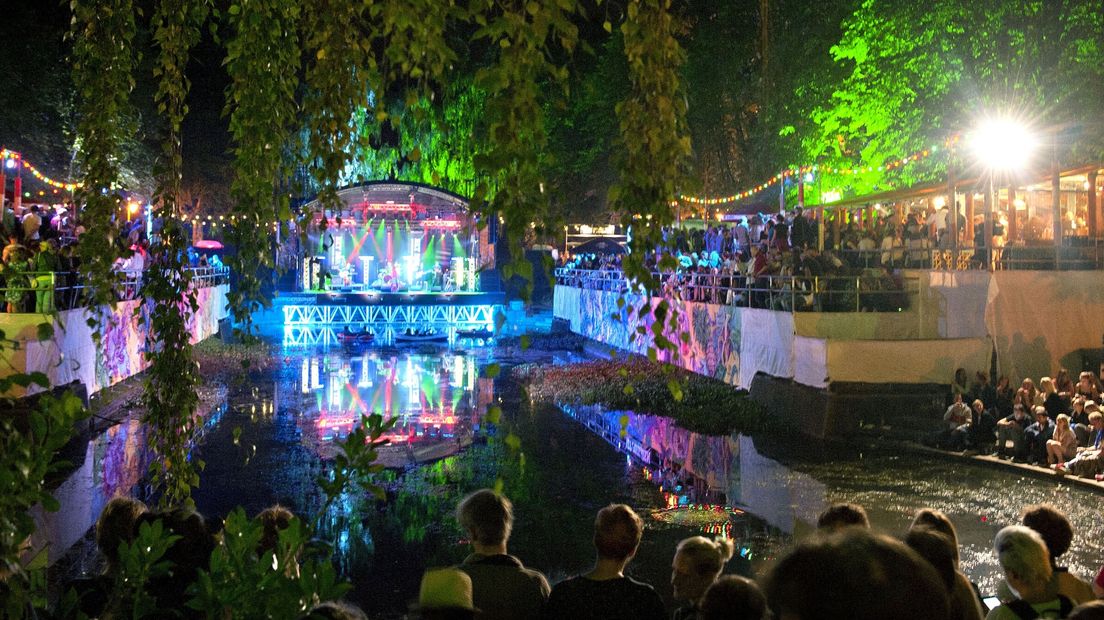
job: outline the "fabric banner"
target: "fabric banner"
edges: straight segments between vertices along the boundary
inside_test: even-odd
[[[763,372],[774,377],[793,378],[793,354],[794,332],[793,315],[786,312],[750,308],[741,310],[741,344],[739,352],[741,370],[738,385],[748,390],[757,372]]]
[[[827,381],[882,383],[949,383],[957,368],[965,368],[970,373],[987,368],[990,360],[991,344],[987,338],[909,341],[826,341]]]
[[[809,386],[823,388],[828,386],[829,373],[827,361],[827,340],[819,338],[810,338],[797,335],[794,339],[794,380],[798,383]]]
[[[30,322],[28,327],[22,328],[18,336],[10,335],[21,342],[22,357],[14,356],[11,360],[16,372],[43,372],[54,386],[79,381],[85,385],[89,394],[119,382],[145,369],[147,365],[144,355],[148,344],[149,305],[139,300],[116,303],[114,307],[83,308],[60,312],[53,323],[54,337],[46,342],[35,339],[35,326],[50,318],[44,315],[0,315],[0,325],[8,326],[11,321]],[[198,310],[188,316],[187,325],[193,344],[218,332],[218,322],[227,316],[227,285],[196,289]],[[95,346],[88,320],[93,311],[99,312],[97,329],[100,333],[100,347]]]

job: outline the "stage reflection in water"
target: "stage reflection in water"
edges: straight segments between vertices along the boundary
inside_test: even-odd
[[[373,350],[354,356],[344,352],[325,355],[311,355],[300,359],[299,398],[305,401],[298,423],[308,445],[323,459],[333,455],[332,443],[352,430],[362,415],[376,414],[397,420],[391,430],[384,435],[390,444],[380,450],[380,461],[387,467],[400,468],[449,456],[470,444],[480,425],[481,415],[493,398],[493,380],[480,377],[475,358],[462,354],[386,354]]]

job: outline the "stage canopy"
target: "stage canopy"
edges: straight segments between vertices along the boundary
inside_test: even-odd
[[[477,215],[469,211],[467,199],[445,190],[415,183],[382,180],[343,189],[337,193],[341,203],[337,208],[324,209],[316,199],[303,206],[304,213],[310,214],[305,246],[282,249],[295,255],[302,274],[300,282],[302,290],[330,290],[334,289],[412,291],[472,291],[478,288],[476,273],[493,267],[493,240],[487,227],[479,228]],[[289,236],[282,245],[297,246],[297,236]]]

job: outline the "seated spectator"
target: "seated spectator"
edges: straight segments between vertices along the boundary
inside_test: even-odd
[[[1024,431],[1028,462],[1037,463],[1045,462],[1047,453],[1046,442],[1052,438],[1055,427],[1054,423],[1048,416],[1045,407],[1037,405],[1034,409],[1035,422],[1029,425]]]
[[[986,616],[986,620],[1016,620],[1035,617],[1064,618],[1073,609],[1073,603],[1063,595],[1053,593],[1050,588],[1052,570],[1049,555],[1044,542],[1038,533],[1028,527],[1012,525],[1000,530],[994,540],[994,549],[1006,580],[1016,596],[1014,600],[996,607]]]
[[[1086,477],[1092,477],[1101,472],[1101,449],[1104,442],[1104,418],[1098,410],[1089,414],[1089,420],[1091,427],[1089,445],[1078,449],[1077,454],[1067,462],[1058,464],[1054,466],[1056,472],[1060,474],[1069,473]]]
[[[1074,387],[1075,393],[1083,397],[1086,401],[1090,400],[1096,402],[1100,402],[1100,389],[1092,372],[1084,371],[1080,373],[1078,382]]]
[[[1003,458],[1023,458],[1026,454],[1025,438],[1024,433],[1029,423],[1024,406],[1018,402],[1013,406],[1013,411],[1011,415],[997,421],[997,456]]]
[[[469,620],[475,618],[479,610],[474,606],[473,591],[473,582],[469,575],[462,570],[454,568],[428,569],[423,577],[420,588],[418,603],[415,610],[415,617],[421,620]]]
[[[701,598],[723,570],[725,563],[733,557],[734,545],[731,540],[720,538],[713,540],[700,536],[696,536],[680,541],[672,562],[672,571],[671,582],[673,590],[673,596],[676,600],[685,602],[673,615],[673,620],[690,620],[697,617]]]
[[[950,537],[935,528],[921,525],[910,528],[905,538],[906,544],[931,564],[939,575],[945,587],[950,607],[949,619],[960,620],[981,620],[983,614],[980,604],[970,583],[957,570],[958,553],[956,544]]]
[[[1044,377],[1040,379],[1040,392],[1043,398],[1043,405],[1049,418],[1054,421],[1058,414],[1067,412],[1069,408],[1069,402],[1059,395],[1054,382],[1050,377]]]
[[[764,620],[767,616],[767,607],[766,598],[754,581],[736,575],[726,575],[718,578],[705,593],[702,599],[699,613],[702,620]]]
[[[977,588],[960,569],[959,546],[956,529],[950,519],[942,511],[927,508],[917,511],[909,530],[920,527],[928,528],[941,533],[947,537],[951,543],[956,583],[951,593],[950,604],[952,611],[958,610],[965,617],[973,617],[969,609],[975,608],[979,618],[984,615],[983,609]],[[952,618],[959,617],[952,613]]]
[[[1077,439],[1077,444],[1082,447],[1088,443],[1089,431],[1090,427],[1088,419],[1089,412],[1086,409],[1086,400],[1079,396],[1075,396],[1072,400],[1070,415],[1070,425]],[[1087,401],[1091,404],[1098,409],[1093,401]]]
[[[831,506],[819,515],[817,525],[818,530],[836,531],[847,527],[854,526],[870,529],[869,520],[864,508],[858,504],[840,503]]]
[[[662,600],[651,586],[624,575],[624,569],[635,556],[643,531],[643,522],[630,507],[622,504],[611,504],[597,513],[593,542],[598,556],[591,572],[560,582],[553,590],[544,611],[544,620],[666,620],[667,616]]]
[[[457,510],[457,520],[470,539],[474,552],[458,567],[471,577],[475,604],[482,612],[481,617],[490,619],[537,618],[551,590],[543,574],[526,568],[518,558],[508,554],[507,547],[513,524],[512,505],[508,499],[489,489],[483,489],[470,494],[461,501]]]
[[[966,443],[970,447],[982,453],[990,453],[993,447],[996,421],[981,399],[975,399],[971,406],[971,421],[967,431]]]
[[[764,590],[775,617],[787,620],[881,620],[903,618],[914,620],[947,620],[949,608],[946,590],[934,568],[903,543],[858,527],[849,527],[834,533],[821,532],[804,541],[778,562],[766,581]]]
[[[937,445],[952,450],[963,450],[966,446],[966,440],[969,434],[969,429],[972,422],[972,411],[963,401],[963,393],[954,393],[952,404],[948,407],[943,417],[944,427],[937,437]]]
[[[1037,532],[1042,538],[1047,549],[1053,574],[1053,580],[1056,591],[1070,599],[1075,605],[1092,600],[1095,596],[1089,583],[1070,573],[1067,568],[1058,565],[1058,558],[1067,552],[1072,542],[1073,528],[1066,515],[1055,507],[1047,504],[1039,504],[1026,507],[1023,512],[1022,519],[1023,525]]]
[[[1070,416],[1063,413],[1057,416],[1054,430],[1051,439],[1046,441],[1047,464],[1052,465],[1070,460],[1076,453],[1077,447],[1077,438],[1070,425]]]
[[[1024,378],[1020,388],[1015,392],[1014,403],[1021,404],[1024,408],[1025,412],[1029,412],[1033,410],[1034,406],[1042,403],[1036,403],[1036,397],[1038,393],[1035,387],[1033,380],[1029,378]]]

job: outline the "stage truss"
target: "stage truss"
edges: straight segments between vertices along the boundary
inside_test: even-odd
[[[307,326],[320,327],[336,325],[425,326],[444,324],[463,327],[478,326],[494,329],[496,305],[488,304],[456,305],[439,304],[416,305],[288,305],[283,308],[285,326]]]

